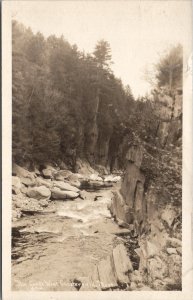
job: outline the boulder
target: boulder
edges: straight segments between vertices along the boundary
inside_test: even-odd
[[[53,186],[53,182],[48,180],[45,180],[40,177],[39,176],[36,180],[36,185],[39,186],[44,186],[48,188],[52,188]]]
[[[65,191],[72,191],[78,193],[80,190],[77,188],[66,182],[58,181],[54,181],[53,186]]]
[[[64,177],[62,178],[65,179],[69,178],[69,175],[70,177],[73,173],[71,171],[67,170],[61,170],[59,171],[58,171],[55,176],[57,175],[58,176]]]
[[[44,169],[43,168],[42,173],[44,177],[44,178],[49,179],[53,178],[53,170],[49,169]]]
[[[20,177],[28,177],[35,178],[35,173],[30,172],[27,170],[14,163],[12,169],[12,174],[17,176]]]
[[[33,187],[28,189],[27,193],[28,197],[38,199],[36,200],[45,199],[49,199],[51,195],[51,193],[49,189],[47,187],[43,186],[39,186],[37,187]]]
[[[131,262],[126,249],[124,245],[122,243],[115,248],[113,250],[113,258],[115,269],[115,271],[116,277],[119,283],[129,283],[130,281],[127,273],[133,271],[132,263]]]
[[[55,187],[56,188],[52,188],[51,191],[52,199],[60,200],[67,199],[74,199],[78,197],[79,195],[79,194],[73,191],[68,191],[60,190],[59,188]]]
[[[114,271],[114,268],[112,259],[109,255],[106,259],[100,261],[99,265],[98,266],[98,270],[99,278],[102,290],[106,290],[114,288],[117,288],[118,286],[116,278]]]
[[[29,177],[22,177],[20,178],[22,183],[26,186],[33,186],[37,183],[36,182],[35,178]]]
[[[57,173],[55,174],[54,175],[54,179],[58,181],[63,181],[64,179],[65,178],[61,175]]]
[[[22,185],[19,177],[15,176],[12,176],[12,191],[14,194],[18,194],[22,191],[20,191],[22,187]]]

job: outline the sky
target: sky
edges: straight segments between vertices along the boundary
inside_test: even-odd
[[[31,29],[35,33],[39,31],[46,37],[52,34],[58,36],[62,36],[72,44],[77,44],[78,48],[87,52],[92,52],[98,40],[104,39],[109,42],[111,47],[113,64],[112,68],[116,76],[121,79],[124,85],[129,84],[134,96],[144,95],[150,91],[150,85],[144,78],[145,69],[150,69],[152,65],[156,63],[164,52],[171,46],[180,43],[185,46],[188,44],[190,39],[191,1],[182,0],[176,1],[172,0],[140,1],[136,0],[116,1],[111,1],[107,0],[104,1],[13,1],[11,7],[12,17]]]

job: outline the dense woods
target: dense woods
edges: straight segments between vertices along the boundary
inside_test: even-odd
[[[16,22],[13,22],[13,157],[16,162],[33,161],[41,162],[47,160],[57,162],[58,158],[67,162],[75,156],[84,156],[86,152],[90,137],[88,132],[93,129],[93,121],[96,120],[96,124],[98,128],[98,145],[100,148],[101,139],[105,139],[113,134],[113,130],[117,134],[121,133],[123,129],[123,125],[128,118],[133,97],[129,92],[129,90],[125,90],[120,80],[115,77],[110,68],[110,47],[107,42],[101,41],[97,44],[93,54],[87,54],[79,52],[76,45],[71,46],[63,37],[57,38],[51,35],[47,40],[38,32],[35,36],[32,32]]]

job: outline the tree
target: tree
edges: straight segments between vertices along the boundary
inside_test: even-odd
[[[96,62],[100,68],[109,68],[110,64],[112,63],[111,58],[111,52],[110,45],[107,41],[103,40],[101,40],[97,42],[95,49],[93,53],[94,57]]]
[[[175,88],[182,87],[182,79],[183,59],[182,47],[180,44],[176,46],[171,48],[170,48],[168,52],[162,57],[156,66],[157,74],[156,76],[157,80],[158,87],[166,87],[171,91],[175,89]]]

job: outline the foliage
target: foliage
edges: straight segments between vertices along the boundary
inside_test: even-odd
[[[79,51],[76,45],[70,45],[63,37],[49,36],[46,40],[41,33],[34,34],[30,29],[26,29],[24,26],[13,20],[13,141],[13,157],[14,161],[19,162],[30,160],[33,162],[41,162],[45,160],[68,160],[65,162],[73,161],[78,156],[84,156],[87,142],[88,129],[96,118],[99,135],[104,140],[111,137],[115,128],[119,131],[122,131],[122,124],[129,118],[129,104],[133,97],[125,91],[121,81],[115,77],[110,67],[111,61],[110,47],[109,43],[103,40],[98,42],[93,53],[87,54]],[[97,108],[96,102],[97,96],[99,100]]]

